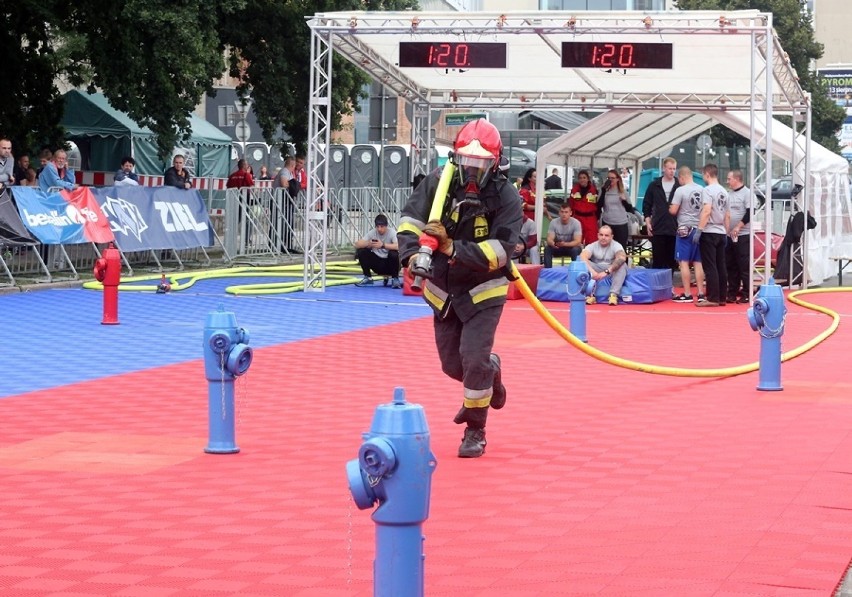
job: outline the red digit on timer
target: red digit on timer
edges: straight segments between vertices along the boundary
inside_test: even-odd
[[[632,67],[634,63],[633,62],[633,56],[634,48],[633,44],[623,44],[620,49],[618,59],[618,66],[623,67]]]
[[[456,48],[454,56],[455,62],[454,66],[459,67],[468,65],[469,51],[469,46],[466,44],[459,44]]]
[[[616,51],[614,44],[604,44],[602,45],[595,45],[593,50],[592,65],[598,65],[602,67],[612,67]]]
[[[429,51],[428,64],[432,65],[432,64],[443,67],[449,66],[449,59],[451,52],[450,44],[443,43],[441,44],[431,45]]]

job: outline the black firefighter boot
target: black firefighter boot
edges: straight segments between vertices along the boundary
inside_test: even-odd
[[[502,383],[501,364],[500,356],[491,352],[490,359],[496,370],[493,379],[493,390],[490,406],[496,410],[502,409],[506,402],[507,392],[505,387]]]
[[[484,452],[486,444],[485,433],[485,424],[487,417],[488,407],[476,408],[468,408],[463,406],[454,419],[457,424],[467,423],[462,442],[459,448],[458,457],[463,458],[476,458],[482,456]]]

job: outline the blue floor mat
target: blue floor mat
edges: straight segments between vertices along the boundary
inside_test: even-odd
[[[248,330],[253,348],[341,333],[428,316],[432,313],[421,299],[380,285],[364,288],[351,286],[329,287],[323,292],[297,293],[261,296],[235,296],[224,293],[224,288],[235,284],[268,283],[269,279],[230,278],[202,281],[185,290],[166,294],[119,292],[119,325],[101,325],[103,298],[101,292],[81,289],[57,289],[0,296],[0,306],[4,315],[4,357],[0,370],[0,397],[113,375],[202,358],[202,334],[207,315],[220,306],[235,313],[238,325]]]

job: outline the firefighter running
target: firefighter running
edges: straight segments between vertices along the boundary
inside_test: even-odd
[[[485,427],[489,407],[500,410],[506,402],[506,390],[501,381],[500,358],[492,352],[496,329],[506,301],[508,286],[507,274],[513,249],[519,237],[522,220],[521,201],[517,191],[500,170],[502,147],[499,131],[486,120],[480,119],[466,124],[456,137],[452,159],[457,169],[440,220],[427,221],[439,180],[440,170],[433,171],[415,190],[403,210],[398,233],[400,257],[404,264],[418,252],[421,234],[432,237],[430,244],[438,246],[432,257],[432,273],[423,288],[423,297],[433,309],[436,343],[444,374],[463,383],[463,405],[453,421],[466,425],[458,457],[475,458],[483,454],[486,446]]]

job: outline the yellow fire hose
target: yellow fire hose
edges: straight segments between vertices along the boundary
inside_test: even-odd
[[[740,375],[758,370],[759,366],[758,362],[740,366],[714,369],[688,369],[648,364],[613,356],[585,343],[572,334],[544,307],[520,275],[516,265],[512,262],[512,271],[516,278],[515,282],[522,294],[533,308],[552,329],[570,344],[576,348],[597,359],[612,365],[641,372],[669,376],[704,378],[729,377]],[[839,288],[829,288],[825,289],[801,290],[788,294],[788,300],[803,307],[821,312],[832,317],[832,323],[827,329],[808,342],[792,350],[782,354],[782,362],[799,356],[817,345],[833,334],[839,325],[840,317],[838,313],[825,307],[806,302],[798,297],[803,294],[812,293],[843,292],[851,289]]]
[[[427,222],[434,221],[440,221],[453,176],[455,172],[455,166],[451,158],[444,165],[433,199]],[[411,257],[409,263],[409,269],[416,271],[412,283],[412,289],[421,290],[423,286],[423,280],[425,273],[431,269],[433,247],[429,248],[424,242],[424,238],[421,234],[421,249]],[[432,242],[437,243],[436,239],[428,238]]]

